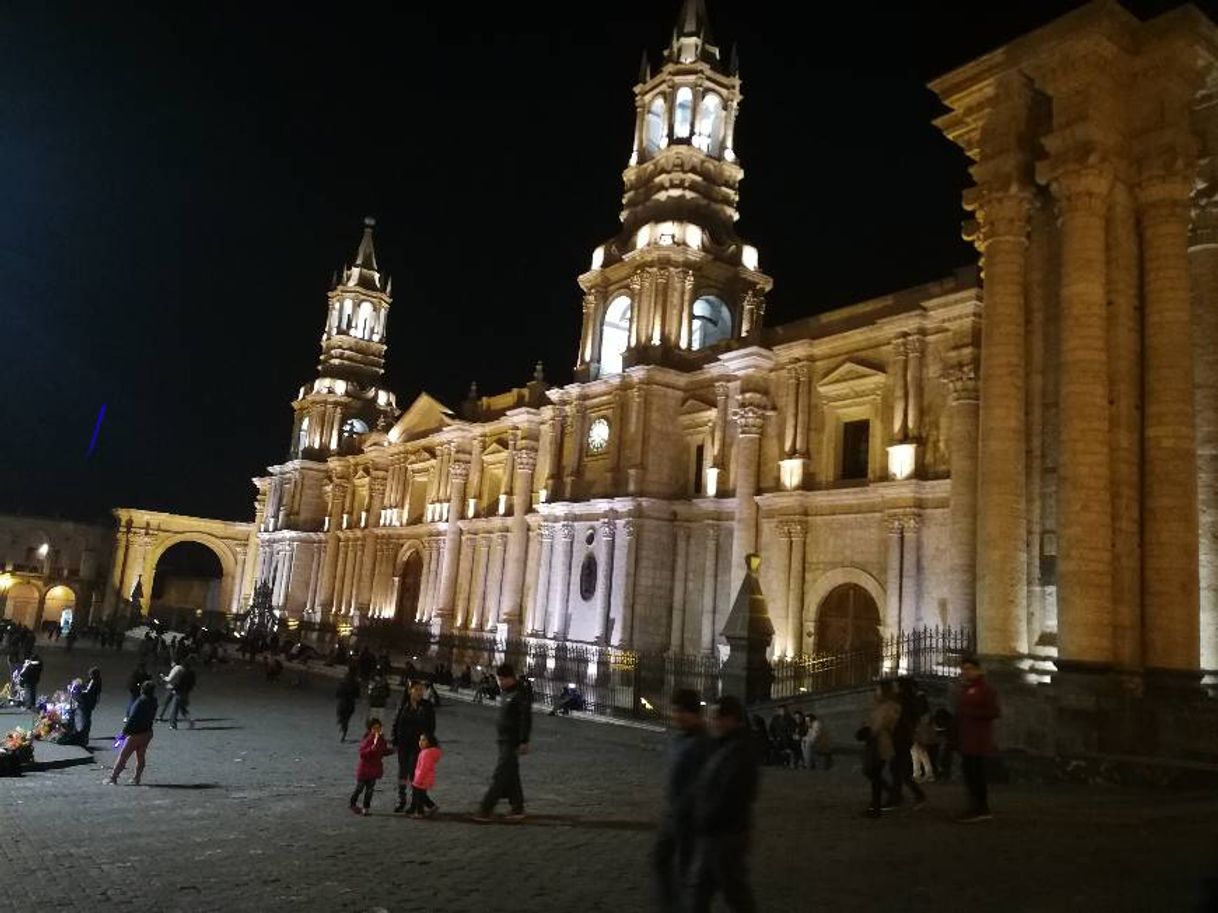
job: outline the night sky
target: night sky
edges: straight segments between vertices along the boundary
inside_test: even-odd
[[[101,519],[119,504],[243,520],[253,515],[251,477],[287,455],[294,392],[314,377],[330,275],[354,252],[363,215],[376,216],[379,261],[394,277],[387,383],[404,409],[422,388],[456,408],[472,379],[487,393],[525,382],[539,359],[553,382],[569,381],[578,343],[581,297],[576,281],[596,245],[614,235],[634,121],[632,89],[644,48],[656,62],[669,37],[679,0],[560,3],[334,4],[326,11],[287,3],[7,3],[0,7],[0,378],[0,511]],[[945,275],[975,258],[959,236],[965,158],[930,125],[939,108],[924,82],[1079,4],[1065,2],[828,4],[709,0],[715,38],[724,49],[738,41],[745,91],[736,144],[744,170],[739,234],[759,248],[762,268],[776,279],[766,320],[775,324]],[[93,454],[86,456],[101,405],[108,408]],[[1135,3],[1143,17],[1173,3]]]

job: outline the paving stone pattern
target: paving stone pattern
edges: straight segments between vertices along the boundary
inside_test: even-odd
[[[315,679],[298,689],[237,664],[201,674],[194,704],[196,730],[156,728],[143,787],[100,785],[114,754],[102,738],[119,725],[132,657],[46,650],[48,683],[59,682],[100,658],[106,685],[94,728],[97,766],[72,767],[0,781],[0,888],[14,909],[181,911],[244,910],[412,911],[497,909],[562,913],[647,910],[653,908],[647,859],[663,768],[662,735],[536,714],[535,750],[522,764],[531,822],[521,825],[477,825],[465,819],[486,784],[494,759],[492,708],[448,702],[440,709],[438,727],[445,753],[433,795],[442,808],[437,821],[412,821],[392,814],[392,780],[382,781],[370,819],[351,816],[346,808],[357,756],[354,744],[338,744],[329,681]],[[831,773],[766,770],[759,807],[754,872],[762,911],[1003,909],[1008,911],[1193,909],[1202,877],[1218,867],[1213,828],[1218,802],[1212,795],[1066,787],[1011,787],[995,790],[996,821],[968,827],[949,820],[962,800],[957,785],[932,786],[930,807],[873,821],[859,817],[866,789],[855,760],[846,758]],[[5,729],[22,718],[8,712],[0,717]]]

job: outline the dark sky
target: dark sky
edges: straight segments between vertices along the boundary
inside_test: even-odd
[[[0,510],[94,519],[120,504],[237,519],[252,515],[251,476],[286,456],[294,391],[313,378],[330,274],[353,253],[364,214],[378,217],[378,257],[395,278],[387,379],[403,408],[424,388],[455,407],[472,379],[488,393],[525,381],[539,358],[552,381],[569,381],[581,321],[578,276],[595,246],[614,234],[633,125],[632,87],[643,48],[656,60],[670,33],[679,0],[560,3],[316,4],[240,3],[4,3],[0,9],[0,381]],[[965,161],[929,123],[939,109],[925,81],[1078,4],[1066,2],[814,4],[775,0],[709,0],[718,43],[739,42],[745,98],[736,136],[743,167],[741,235],[760,249],[762,268],[776,278],[767,321],[781,322],[938,277],[973,259],[959,235]],[[85,456],[101,404],[108,408],[94,454]],[[1173,4],[1134,3],[1142,16]]]

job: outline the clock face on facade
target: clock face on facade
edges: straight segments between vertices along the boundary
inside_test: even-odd
[[[599,453],[604,451],[607,446],[610,436],[610,424],[605,418],[597,418],[590,424],[587,435],[587,445],[590,453]]]

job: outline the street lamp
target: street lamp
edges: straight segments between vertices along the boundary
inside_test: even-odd
[[[37,554],[40,559],[43,559],[47,557],[49,550],[49,543],[45,542],[37,548]]]

